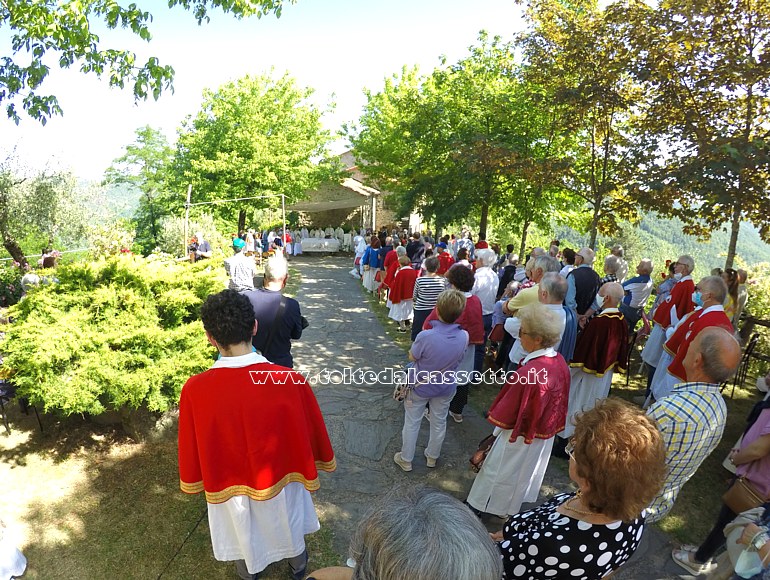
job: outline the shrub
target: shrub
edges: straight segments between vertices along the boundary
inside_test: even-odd
[[[15,304],[20,300],[22,293],[21,280],[23,273],[16,262],[12,262],[0,265],[0,307],[6,307]]]
[[[205,298],[223,287],[223,272],[213,260],[194,264],[149,262],[139,257],[123,256],[97,262],[82,262],[57,268],[58,284],[36,288],[10,312],[15,319],[0,347],[5,354],[4,369],[23,395],[49,412],[98,414],[110,410],[145,407],[152,411],[164,411],[177,402],[183,385],[189,376],[201,372],[210,366],[213,352],[206,341],[199,319],[199,308]]]

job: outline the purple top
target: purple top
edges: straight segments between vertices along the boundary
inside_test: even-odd
[[[414,369],[416,380],[414,391],[419,397],[428,398],[448,395],[457,387],[453,376],[463,358],[469,339],[468,333],[455,323],[449,324],[433,319],[431,329],[425,330],[418,334],[412,346],[410,351],[415,360]],[[423,373],[434,371],[434,375],[427,380]]]
[[[735,473],[739,476],[745,476],[766,498],[770,492],[770,454],[748,463],[738,465]],[[744,448],[758,439],[762,436],[770,434],[770,409],[763,409],[754,423],[746,433],[740,446]]]

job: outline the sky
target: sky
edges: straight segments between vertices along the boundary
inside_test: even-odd
[[[76,68],[63,71],[53,67],[41,91],[56,95],[65,114],[53,118],[44,126],[24,115],[18,126],[4,117],[0,120],[0,157],[5,158],[14,148],[21,163],[32,169],[53,167],[72,170],[80,179],[99,180],[111,161],[121,155],[125,146],[133,142],[136,129],[147,124],[160,129],[172,142],[182,121],[199,110],[204,88],[212,89],[248,74],[257,75],[273,70],[276,77],[288,71],[300,85],[315,89],[314,101],[324,109],[329,102],[337,103],[333,112],[325,117],[325,127],[336,132],[342,124],[357,120],[365,103],[364,88],[380,90],[386,77],[399,72],[404,65],[417,65],[426,73],[439,64],[439,55],[446,55],[451,63],[464,56],[482,29],[508,39],[523,28],[521,9],[511,0],[302,0],[285,6],[280,20],[272,16],[239,20],[215,10],[210,23],[199,27],[191,14],[181,9],[168,9],[166,2],[137,0],[137,5],[153,14],[152,41],[147,44],[126,31],[98,29],[103,47],[135,50],[141,62],[154,55],[175,69],[174,93],[165,92],[158,101],[134,101],[130,89],[110,89],[105,81],[79,73]],[[0,54],[9,55],[9,31],[0,27]],[[344,151],[346,143],[339,141],[332,146],[334,152]]]

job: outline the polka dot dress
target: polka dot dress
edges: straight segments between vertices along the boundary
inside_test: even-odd
[[[556,510],[560,505],[572,498],[573,494],[560,494],[536,508],[511,516],[503,528],[503,541],[497,542],[503,557],[505,579],[540,580],[544,579],[599,580],[628,560],[638,547],[643,533],[644,519],[640,517],[630,522],[615,522],[601,525],[588,523],[560,514]]]

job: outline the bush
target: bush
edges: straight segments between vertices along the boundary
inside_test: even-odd
[[[216,227],[212,216],[204,214],[195,218],[191,218],[188,227],[188,239],[200,231],[204,232],[204,237],[210,244],[215,256],[232,256],[231,242],[220,234]],[[153,250],[176,256],[181,256],[183,252],[182,242],[184,238],[184,218],[170,216],[164,218],[161,223],[161,227],[158,236],[158,248]]]
[[[148,262],[140,257],[124,256],[97,262],[84,262],[63,266],[57,270],[58,284],[36,288],[10,312],[15,319],[0,347],[4,354],[4,369],[18,388],[20,394],[46,410],[67,414],[78,413],[99,414],[109,410],[136,409],[143,406],[152,411],[164,411],[177,402],[183,385],[189,376],[201,372],[210,366],[213,352],[205,340],[198,310],[207,296],[223,288],[221,269],[209,261],[197,264]]]
[[[0,307],[7,307],[15,304],[20,300],[22,293],[21,280],[23,273],[16,262],[7,262],[0,266]]]

